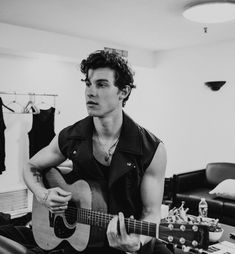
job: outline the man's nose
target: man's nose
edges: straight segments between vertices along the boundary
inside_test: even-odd
[[[91,84],[88,88],[87,86],[87,90],[85,91],[87,91],[87,95],[90,97],[97,95],[96,94],[96,90],[95,86]]]

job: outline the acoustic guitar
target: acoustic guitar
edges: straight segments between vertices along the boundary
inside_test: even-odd
[[[32,225],[33,233],[37,243],[43,250],[51,250],[57,247],[63,241],[67,241],[72,247],[78,251],[83,251],[87,246],[94,247],[103,246],[106,235],[106,229],[110,220],[115,216],[107,213],[107,207],[102,189],[96,184],[82,180],[78,180],[72,184],[67,184],[62,174],[57,169],[53,168],[45,174],[44,179],[48,188],[59,187],[72,193],[72,198],[68,205],[68,207],[64,212],[57,214],[53,214],[44,206],[37,201],[35,196],[33,200]],[[208,249],[208,227],[203,225],[197,225],[166,223],[160,223],[158,238],[162,241],[178,245],[192,246],[192,248],[199,248]],[[125,224],[127,232],[149,236],[153,237],[157,237],[157,224],[130,218],[125,218]]]

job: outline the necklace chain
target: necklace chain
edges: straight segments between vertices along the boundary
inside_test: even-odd
[[[104,159],[106,162],[109,161],[110,157],[112,156],[114,152],[114,148],[115,148],[119,140],[119,137],[117,138],[115,142],[111,145],[107,151],[106,152],[105,145],[107,144],[103,144],[100,139],[99,135],[97,133],[97,138],[104,151],[105,155]]]

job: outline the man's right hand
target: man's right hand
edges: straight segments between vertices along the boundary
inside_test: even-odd
[[[59,187],[57,187],[53,188],[47,189],[47,192],[45,192],[44,197],[39,199],[39,202],[46,206],[52,213],[61,213],[65,211],[67,209],[68,205],[68,201],[71,200],[72,196],[72,193],[70,192],[65,191]]]

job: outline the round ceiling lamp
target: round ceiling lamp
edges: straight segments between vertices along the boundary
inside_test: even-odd
[[[195,22],[204,23],[220,23],[230,21],[235,19],[235,1],[212,1],[208,2],[202,2],[187,6],[183,13],[183,16],[188,19]]]

